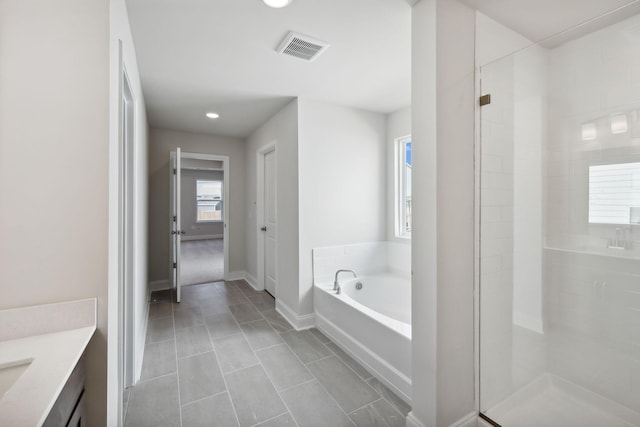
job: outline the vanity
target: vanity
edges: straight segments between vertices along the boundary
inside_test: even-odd
[[[85,366],[84,360],[87,346],[96,329],[96,299],[76,301],[4,310],[0,311],[0,424],[15,427],[54,426],[84,426]]]

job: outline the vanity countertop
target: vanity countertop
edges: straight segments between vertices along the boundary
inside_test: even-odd
[[[4,395],[0,395],[0,424],[15,427],[30,427],[42,425],[86,348],[96,329],[95,317],[96,299],[94,299],[0,311],[0,369],[17,365],[27,366]]]

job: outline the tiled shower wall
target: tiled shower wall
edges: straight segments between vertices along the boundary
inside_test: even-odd
[[[481,409],[489,408],[544,372],[551,372],[640,412],[640,261],[629,251],[599,255],[592,252],[607,252],[607,239],[614,236],[616,226],[588,224],[588,165],[640,161],[640,17],[634,18],[551,49],[531,47],[482,68],[482,92],[492,94],[492,104],[481,109],[481,257],[480,261],[481,371]],[[608,117],[613,114],[627,114],[629,129],[625,134],[611,135]],[[585,122],[597,123],[598,139],[583,142],[580,126]],[[632,230],[631,244],[640,249],[640,226]]]
[[[546,148],[546,193],[546,298],[548,333],[548,370],[567,379],[640,412],[640,260],[626,257],[632,256],[633,250],[621,251],[607,249],[607,239],[615,236],[616,225],[588,224],[588,169],[589,165],[636,162],[640,161],[640,124],[638,112],[640,108],[640,17],[633,18],[563,45],[549,52],[550,69],[549,136]],[[628,131],[620,134],[611,134],[609,116],[625,113],[628,123]],[[596,140],[584,141],[581,132],[582,123],[596,123]],[[631,241],[640,240],[640,230],[633,225]]]

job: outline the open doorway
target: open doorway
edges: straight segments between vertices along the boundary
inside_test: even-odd
[[[178,148],[172,155],[172,162],[175,166],[172,171],[171,202],[171,240],[172,246],[171,275],[178,302],[180,301],[180,287],[224,280],[228,275],[228,239],[226,223],[229,181],[228,176],[228,157],[193,153],[181,153]]]
[[[223,216],[223,205],[225,201],[224,184],[224,172],[221,161],[198,160],[194,165],[195,160],[189,162],[186,158],[182,164],[182,196],[181,200],[182,220],[182,229],[186,233],[182,236],[181,247],[181,284],[184,286],[224,280],[224,240],[223,227],[225,218]]]

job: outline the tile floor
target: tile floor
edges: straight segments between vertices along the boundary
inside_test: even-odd
[[[148,331],[141,381],[131,389],[127,399],[125,426],[137,427],[152,426],[195,426],[326,427],[357,426],[404,427],[409,407],[317,329],[296,332],[275,310],[274,299],[265,292],[255,292],[244,280],[190,286],[183,288],[183,301],[179,304],[172,303],[170,292],[154,293],[155,300],[150,307]]]

